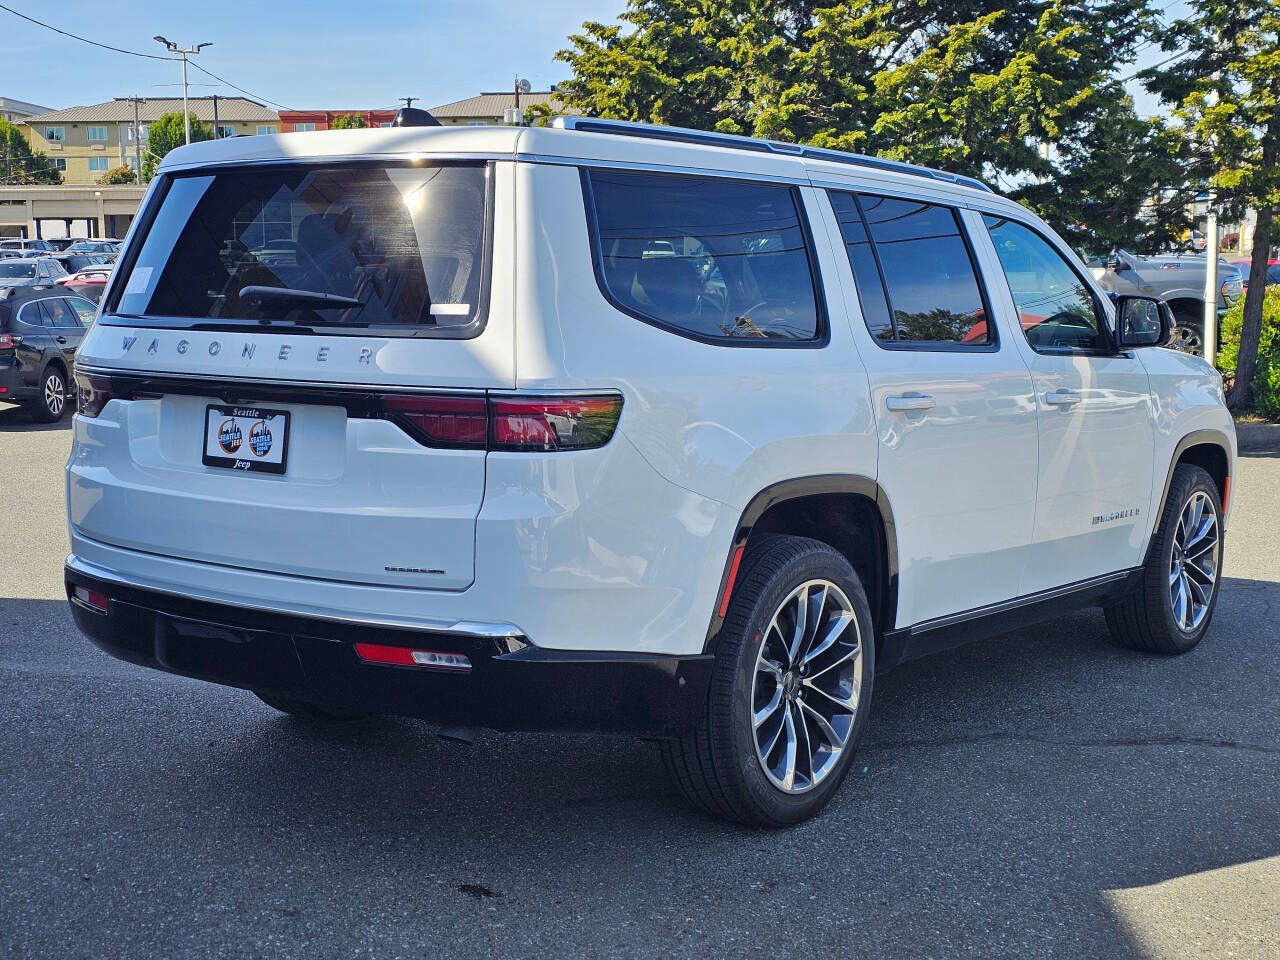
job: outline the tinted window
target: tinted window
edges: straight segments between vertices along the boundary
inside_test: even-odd
[[[853,195],[848,193],[832,192],[830,197],[841,231],[846,250],[854,275],[865,324],[875,338],[892,341],[896,336],[878,266],[863,219]]]
[[[857,197],[877,256],[899,341],[980,345],[992,342],[973,262],[955,212],[951,208],[910,200],[863,195]]]
[[[484,165],[360,165],[253,167],[172,178],[118,299],[121,314],[244,320],[281,319],[346,326],[411,325],[418,328],[474,332],[482,316],[488,221],[488,171]],[[283,288],[358,300],[360,305],[328,305],[281,294],[241,293],[249,286]]]
[[[614,302],[634,314],[697,336],[729,341],[750,340],[799,341],[818,338],[819,324],[813,277],[794,190],[783,185],[671,175],[595,170],[587,174],[593,201],[601,283]]]
[[[14,279],[33,278],[36,274],[36,263],[32,261],[10,259],[0,262],[0,279]]]
[[[89,300],[81,297],[67,297],[66,302],[73,310],[82,326],[89,326],[93,321],[97,311],[96,305]]]
[[[79,323],[74,312],[65,302],[62,298],[50,298],[39,302],[45,325],[55,327],[78,327]]]
[[[1088,287],[1059,253],[1048,242],[1026,226],[1010,220],[985,214],[984,221],[989,231],[1005,274],[1019,315],[1020,325],[1031,347],[1041,352],[1066,352],[1101,349],[1105,343],[1099,332],[1098,306]]]

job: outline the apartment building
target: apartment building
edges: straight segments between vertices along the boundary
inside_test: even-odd
[[[11,123],[20,123],[29,117],[50,112],[52,108],[6,97],[0,97],[0,117]]]
[[[182,114],[182,100],[178,98],[146,99],[139,104],[140,142],[135,143],[134,104],[130,99],[117,99],[103,103],[35,114],[24,118],[20,126],[33,149],[44,153],[63,176],[66,185],[95,185],[107,171],[120,166],[136,167],[139,152],[145,159],[149,125],[168,113]],[[194,97],[189,99],[189,109],[198,120],[212,126],[217,121],[219,137],[280,133],[280,119],[276,112],[256,101],[237,97]]]
[[[522,112],[535,105],[545,105],[554,113],[565,112],[563,103],[558,99],[554,91],[534,91],[519,94],[518,103],[513,91],[509,90],[505,92],[483,92],[479,95],[429,108],[429,112],[443,125],[500,125],[505,123],[506,111],[517,107]]]

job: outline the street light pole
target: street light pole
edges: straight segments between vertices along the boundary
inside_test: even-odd
[[[198,54],[203,48],[212,44],[208,42],[199,44],[194,47],[183,48],[161,36],[157,35],[153,39],[165,46],[169,52],[182,57],[183,110],[185,137],[185,142],[189,145],[191,141],[190,117],[188,105],[188,78],[187,61],[189,56]]]

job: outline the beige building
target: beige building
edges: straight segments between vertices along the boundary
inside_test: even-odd
[[[514,91],[501,92],[485,92],[473,97],[429,108],[429,112],[443,125],[500,125],[506,123],[506,111],[517,106]],[[518,106],[521,114],[532,105],[546,105],[554,113],[565,112],[563,105],[553,91],[532,91],[520,94]]]
[[[31,116],[49,112],[51,108],[6,97],[0,97],[0,117],[12,123],[19,123]]]
[[[146,187],[131,185],[89,185],[79,186],[57,185],[25,185],[21,186],[0,186],[0,237],[54,238],[67,237],[107,237],[122,238],[127,231],[140,205]]]
[[[65,185],[95,185],[107,171],[120,166],[136,167],[139,146],[145,161],[148,126],[166,113],[182,114],[182,100],[178,98],[146,99],[139,104],[141,142],[135,145],[134,102],[125,99],[37,114],[26,118],[20,126],[33,149],[44,153],[63,176]],[[280,121],[276,112],[261,104],[245,98],[198,97],[189,99],[189,110],[202,122],[212,125],[215,119],[215,103],[220,137],[279,133]]]

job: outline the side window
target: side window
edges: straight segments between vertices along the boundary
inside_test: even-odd
[[[869,195],[830,192],[854,275],[868,328],[877,341],[928,345],[985,346],[995,342],[971,253],[955,209],[919,201]]]
[[[51,298],[39,301],[45,325],[53,327],[78,327],[79,323],[75,314],[62,298]]]
[[[1020,325],[1029,343],[1037,352],[1054,353],[1101,350],[1107,346],[1101,331],[1101,315],[1098,303],[1089,288],[1057,250],[1031,229],[1015,221],[992,215],[983,216],[1003,268],[1018,312]]]
[[[787,185],[699,177],[596,169],[584,172],[595,241],[598,245],[598,280],[613,304],[639,318],[699,338],[730,342],[789,342],[818,340],[822,332],[809,251],[795,190]]]
[[[72,309],[78,318],[80,325],[86,327],[91,325],[96,315],[97,309],[96,305],[84,298],[76,297],[68,297],[65,301]]]

